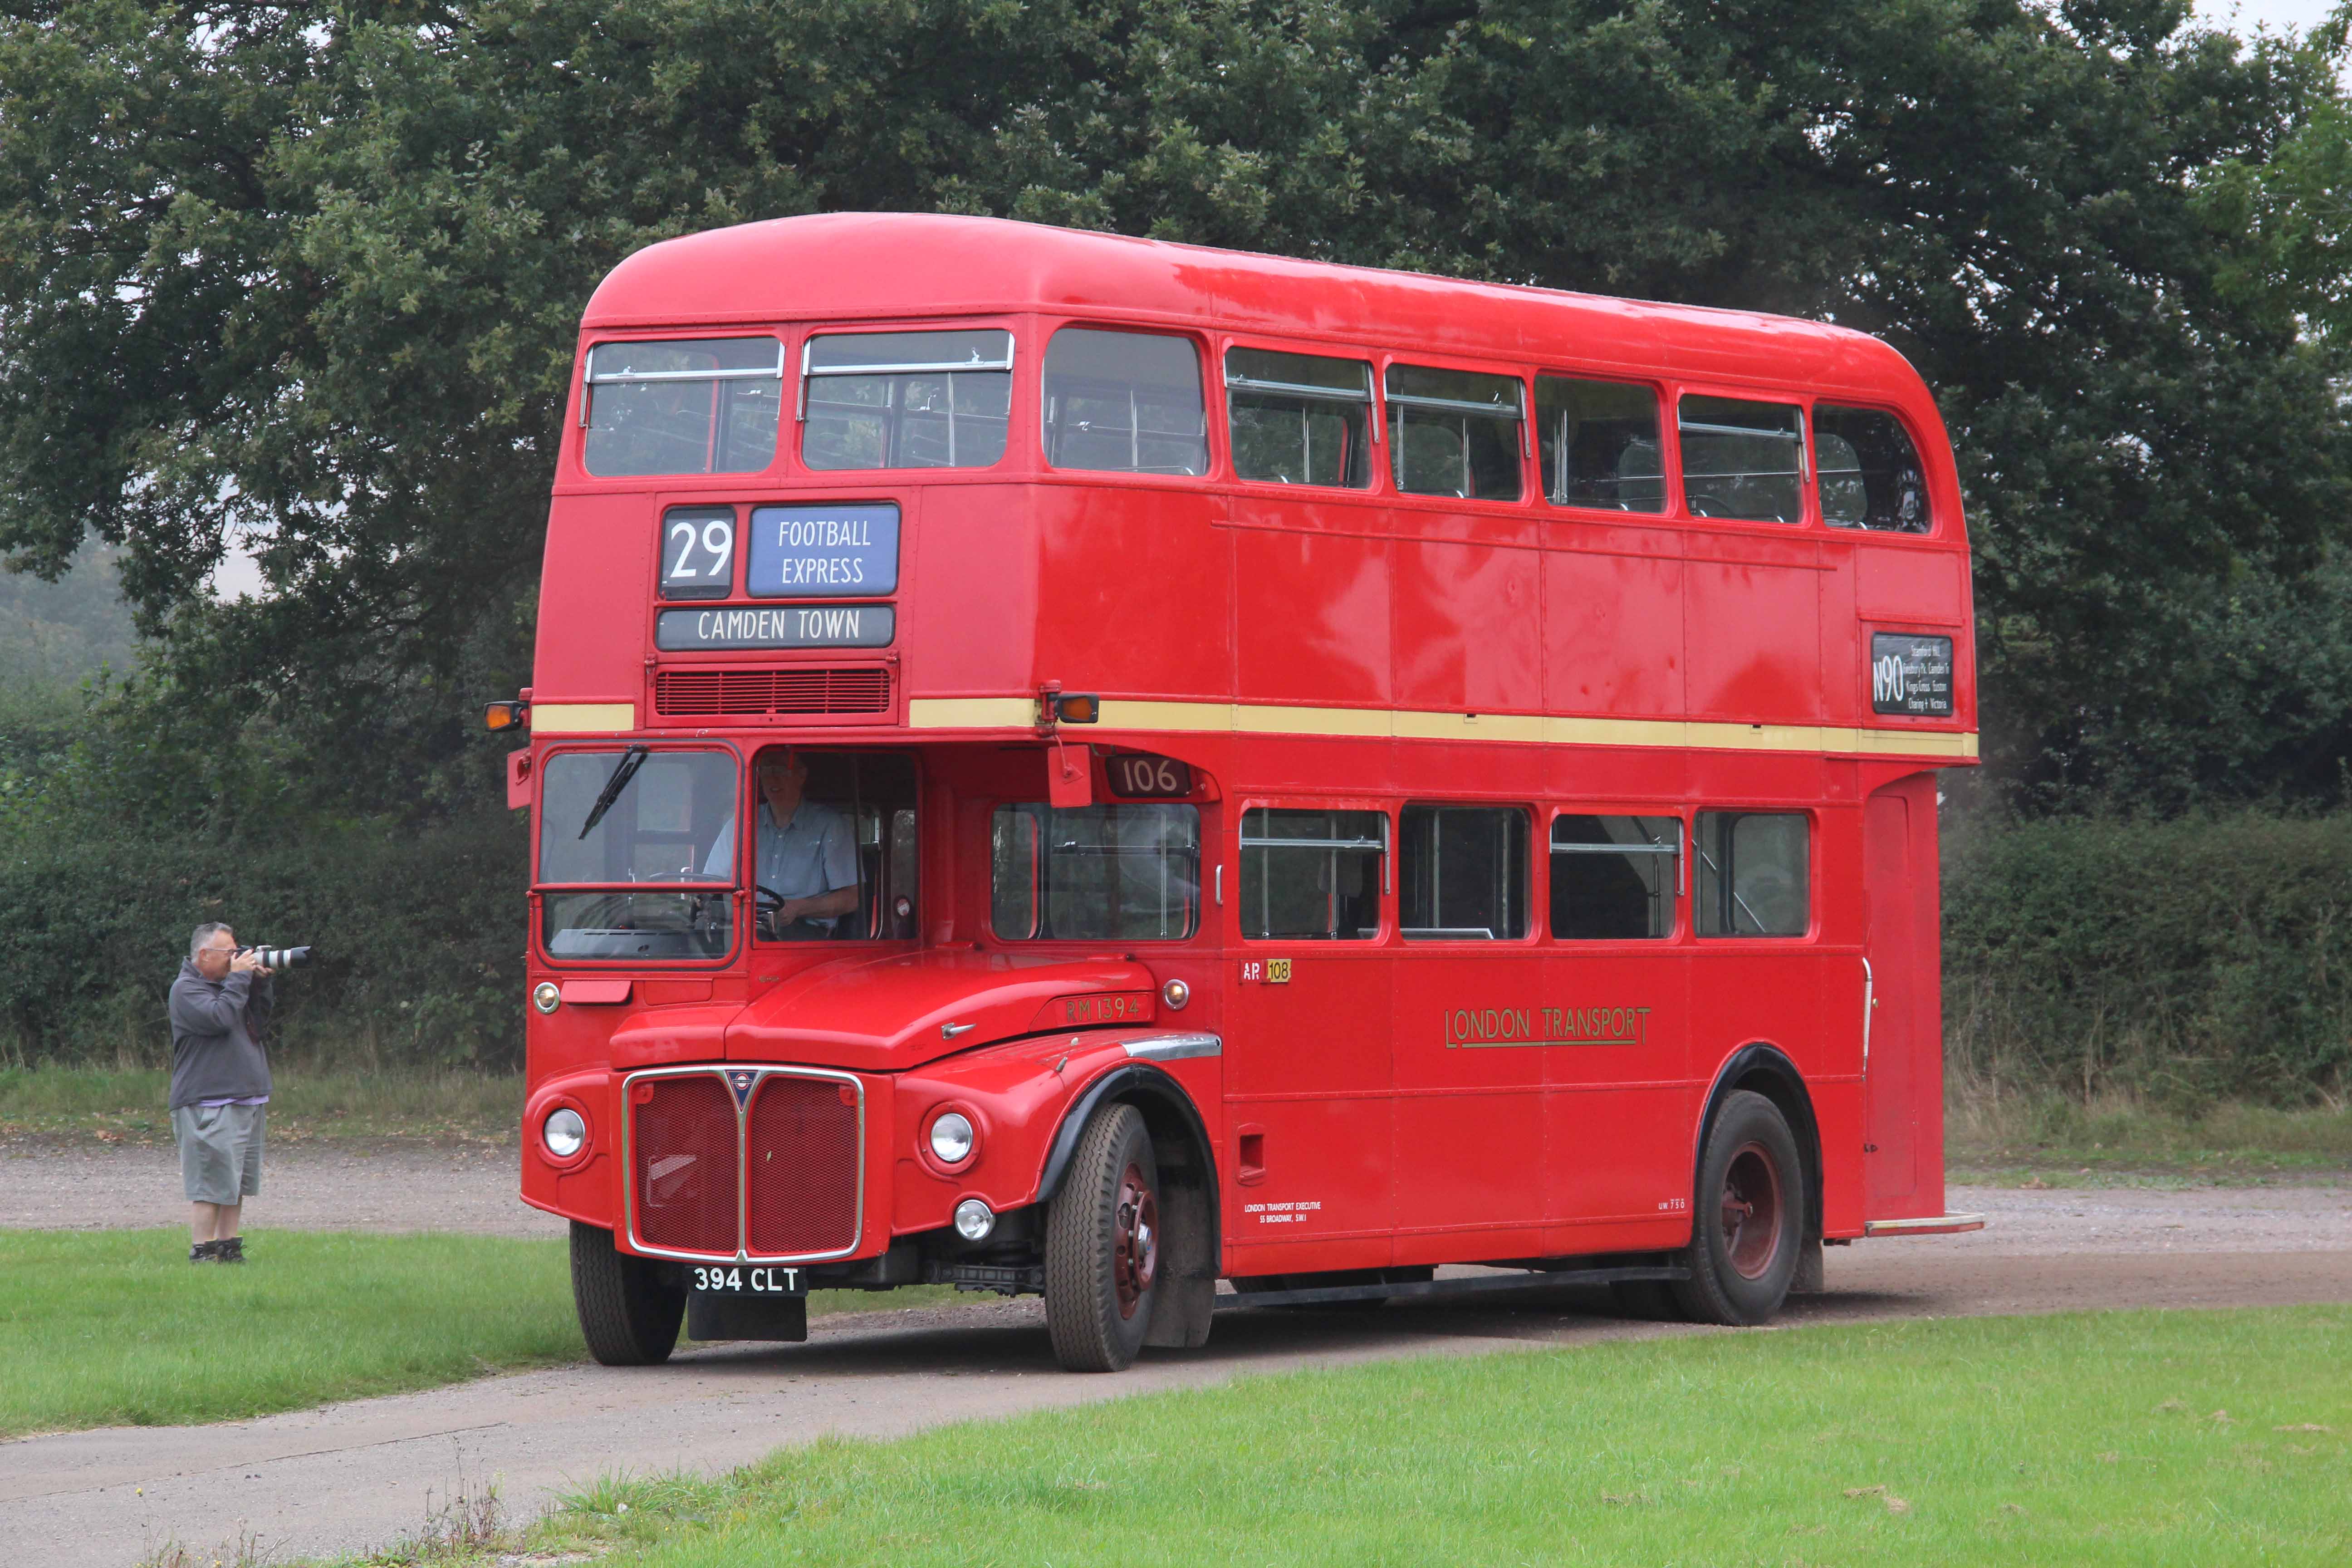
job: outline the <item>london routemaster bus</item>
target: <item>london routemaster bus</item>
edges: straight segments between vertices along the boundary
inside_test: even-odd
[[[1616,1286],[1633,1307],[1755,1324],[1822,1279],[1822,1246],[1977,1225],[1943,1206],[1936,771],[1976,759],[1969,574],[1955,466],[1927,389],[1888,346],[1829,325],[1268,258],[984,219],[843,214],[751,224],[653,245],[614,269],[586,310],[548,531],[532,688],[489,716],[529,740],[509,760],[509,798],[534,819],[522,1197],[570,1221],[577,1311],[598,1360],[658,1363],[678,1339],[803,1339],[808,1289],[930,1283],[1039,1295],[1061,1364],[1097,1371],[1206,1339],[1223,1280],[1245,1301],[1302,1304],[1567,1281]]]

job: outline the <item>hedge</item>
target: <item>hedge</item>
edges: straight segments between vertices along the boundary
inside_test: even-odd
[[[131,823],[106,837],[19,834],[0,860],[0,1059],[159,1063],[169,1058],[164,998],[196,923],[226,920],[243,942],[315,946],[315,965],[279,977],[278,1049],[324,1063],[373,1065],[383,1060],[511,1068],[520,1063],[527,844],[520,820],[501,811],[411,832],[362,824],[239,842],[142,831]]]
[[[2084,1098],[2117,1090],[2192,1111],[2220,1096],[2292,1105],[2341,1096],[2352,1079],[2352,816],[2295,818],[2251,815],[2154,822],[2116,818],[2053,819],[1953,835],[1947,841],[1944,900],[1947,1064],[1959,1081],[2066,1091]]]
[[[1947,1058],[1956,1082],[2084,1096],[2119,1090],[2190,1110],[2221,1096],[2297,1105],[2352,1089],[2352,815],[2302,819],[2249,815],[2156,823],[2118,818],[2055,819],[1948,834],[1944,873]],[[319,963],[280,979],[280,1049],[327,1064],[520,1065],[528,847],[520,820],[498,811],[407,833],[365,824],[238,843],[124,827],[105,837],[21,835],[0,865],[0,1059],[159,1064],[168,1057],[163,998],[196,922],[226,919],[244,941],[315,944]]]

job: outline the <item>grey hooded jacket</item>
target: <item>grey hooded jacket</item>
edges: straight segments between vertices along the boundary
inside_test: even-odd
[[[268,1096],[271,1091],[271,1078],[261,1038],[267,1028],[274,1000],[274,981],[248,973],[233,973],[217,982],[205,979],[189,958],[170,989],[168,1011],[174,1043],[170,1106],[173,1110],[208,1100]]]

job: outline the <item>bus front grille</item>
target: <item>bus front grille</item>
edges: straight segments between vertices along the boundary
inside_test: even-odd
[[[864,1105],[858,1079],[822,1069],[730,1066],[652,1071],[625,1080],[630,1236],[640,1249],[682,1257],[806,1262],[848,1256],[861,1234]]]
[[[788,718],[887,715],[892,706],[891,669],[887,666],[823,667],[803,665],[758,669],[663,669],[655,678],[655,709],[657,716],[675,719],[735,716]]]
[[[665,1250],[725,1257],[737,1252],[738,1178],[736,1108],[727,1086],[714,1074],[643,1079],[633,1086],[629,1098],[635,1234],[641,1243]]]
[[[856,1086],[838,1080],[770,1075],[760,1080],[747,1117],[748,1252],[754,1256],[808,1256],[847,1252],[855,1246],[859,1226],[859,1097]]]

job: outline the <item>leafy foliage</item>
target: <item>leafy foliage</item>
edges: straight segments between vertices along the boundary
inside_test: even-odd
[[[2116,744],[2229,745],[2199,683],[2165,677],[2212,581],[2299,584],[2347,510],[2344,420],[2292,300],[2324,296],[2344,257],[2303,215],[2343,186],[2334,31],[2310,48],[2194,29],[2178,0],[1740,1],[1697,9],[1646,0],[1356,0],[1297,6],[1255,0],[494,0],[478,6],[15,0],[0,49],[0,544],[36,571],[59,569],[89,530],[126,546],[126,584],[187,702],[274,714],[308,752],[339,760],[311,787],[376,810],[452,797],[488,772],[460,727],[467,701],[526,679],[529,599],[575,322],[594,281],[630,250],[688,229],[824,208],[926,208],[985,213],[1361,262],[1828,317],[1889,336],[1941,391],[1972,494],[1993,749],[2030,783],[2070,786],[2134,779]],[[257,543],[274,592],[236,606],[210,604],[200,584],[229,540]],[[2160,786],[2190,796],[2239,787],[2204,762]]]

